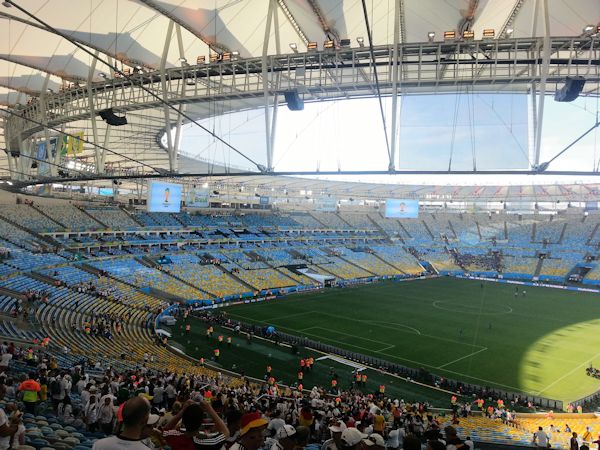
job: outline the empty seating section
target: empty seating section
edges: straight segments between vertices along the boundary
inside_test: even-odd
[[[369,214],[369,216],[373,222],[374,222],[383,230],[390,235],[395,235],[400,233],[400,227],[398,221],[394,219],[384,218],[380,214],[374,213],[376,214]]]
[[[452,226],[456,235],[457,240],[462,243],[467,244],[476,243],[480,241],[480,238],[477,226],[477,224],[474,219],[467,215],[462,215],[459,217],[454,217],[449,220]]]
[[[347,280],[358,278],[363,278],[372,277],[373,274],[361,268],[347,262],[337,257],[330,257],[330,263],[324,264],[321,267],[330,273],[342,279]],[[319,271],[321,273],[323,272]]]
[[[535,238],[536,242],[542,242],[545,240],[550,243],[558,243],[565,223],[561,221],[559,222],[554,221],[550,222],[546,221],[541,221],[536,223],[536,231]]]
[[[574,266],[568,259],[555,259],[547,258],[543,260],[542,268],[540,274],[545,276],[558,277],[564,278],[570,271]]]
[[[204,299],[206,295],[198,290],[172,277],[165,273],[153,268],[147,267],[132,259],[114,259],[112,260],[96,261],[89,263],[97,268],[105,271],[126,282],[134,284],[142,288],[154,288],[164,292],[171,293],[184,299],[189,300]]]
[[[422,273],[424,270],[415,257],[399,246],[389,245],[379,245],[369,247],[376,252],[382,259],[396,267],[406,274],[416,275]]]
[[[256,269],[252,270],[240,270],[236,275],[250,285],[260,290],[266,290],[272,288],[283,288],[293,286],[297,284],[295,281],[274,269]]]
[[[449,239],[454,239],[455,237],[454,231],[450,227],[447,215],[439,214],[428,214],[423,217],[424,221],[436,240],[441,238],[442,235]]]
[[[350,228],[348,224],[343,221],[338,215],[332,212],[314,212],[313,214],[316,219],[320,222],[324,224],[327,228],[344,229]]]
[[[113,208],[86,208],[86,212],[102,223],[113,229],[125,230],[138,228],[141,226],[136,222],[126,213],[122,210]]]
[[[64,204],[55,204],[51,205],[39,205],[35,207],[40,210],[45,214],[54,220],[72,230],[94,230],[103,228],[99,223],[83,212],[78,208],[72,205]]]
[[[522,257],[507,256],[503,258],[503,274],[524,274],[533,275],[538,261],[538,258]]]
[[[431,237],[428,233],[423,224],[422,220],[406,219],[401,219],[400,223],[405,231],[405,232],[400,234],[402,236],[406,235],[405,240],[412,243],[417,244],[430,243]]]
[[[397,269],[386,263],[372,254],[358,251],[350,251],[345,253],[344,254],[344,258],[376,275],[384,276],[399,275],[401,272]]]
[[[5,242],[13,244],[31,251],[36,251],[40,248],[41,242],[33,235],[1,219],[0,216],[0,235],[4,241],[0,244],[4,247],[10,246],[3,243]]]
[[[96,276],[90,273],[73,266],[63,266],[49,269],[40,270],[39,272],[44,275],[61,281],[68,285],[73,285],[83,283],[95,282],[97,278]]]
[[[312,216],[308,214],[293,214],[289,217],[297,223],[299,228],[316,229],[322,228],[322,225]]]
[[[0,214],[5,217],[24,226],[33,231],[40,232],[57,231],[62,229],[62,227],[52,220],[47,217],[31,206],[27,205],[3,205],[0,210]]]
[[[168,213],[160,213],[138,212],[135,216],[137,221],[147,227],[181,227],[181,224],[175,217]]]
[[[3,261],[5,265],[13,267],[20,270],[29,270],[41,267],[64,263],[65,262],[65,258],[57,254],[50,253],[42,254],[35,254],[19,249],[13,248],[15,249],[11,249],[11,257]]]
[[[476,221],[479,226],[479,230],[481,234],[481,239],[484,241],[489,241],[493,239],[500,240],[505,240],[506,238],[504,225],[504,221],[496,221],[491,219],[487,217],[483,217],[479,220]]]
[[[509,242],[513,245],[518,246],[528,246],[531,244],[532,240],[533,221],[527,221],[523,220],[522,222],[507,222],[508,238]]]
[[[354,228],[361,229],[374,229],[376,225],[374,225],[366,214],[350,213],[340,213],[340,217]]]
[[[257,249],[256,253],[265,258],[271,264],[276,266],[280,266],[296,264],[301,264],[304,262],[302,260],[294,258],[289,252],[284,249]]]

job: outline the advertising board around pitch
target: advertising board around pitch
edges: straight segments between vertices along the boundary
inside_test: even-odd
[[[182,191],[182,185],[177,184],[158,182],[149,182],[147,205],[149,212],[180,212]]]
[[[419,211],[419,204],[418,200],[398,199],[387,199],[385,207],[385,218],[417,218]]]

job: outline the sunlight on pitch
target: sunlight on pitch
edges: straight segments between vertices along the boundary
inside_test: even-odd
[[[544,397],[558,400],[571,401],[584,397],[600,389],[600,380],[587,376],[585,370],[591,363],[596,367],[600,366],[600,333],[597,332],[600,326],[600,319],[595,319],[590,321],[573,324],[556,330],[544,336],[528,348],[520,365],[519,384],[523,390]]]

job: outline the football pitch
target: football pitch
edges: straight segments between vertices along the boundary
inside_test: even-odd
[[[263,325],[272,325],[282,331],[324,342],[346,349],[416,368],[424,368],[436,374],[476,384],[523,392],[568,402],[600,390],[600,381],[586,375],[585,370],[591,363],[600,366],[600,294],[577,292],[539,287],[520,286],[515,298],[515,285],[443,277],[434,279],[381,283],[341,289],[334,288],[314,293],[296,295],[260,303],[237,305],[223,309],[231,319]]]

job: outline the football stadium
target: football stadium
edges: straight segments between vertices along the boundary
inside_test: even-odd
[[[600,448],[600,6],[599,0],[5,0],[0,7],[0,430],[0,449],[47,450],[135,449],[272,450],[400,450],[553,448],[574,450]]]

